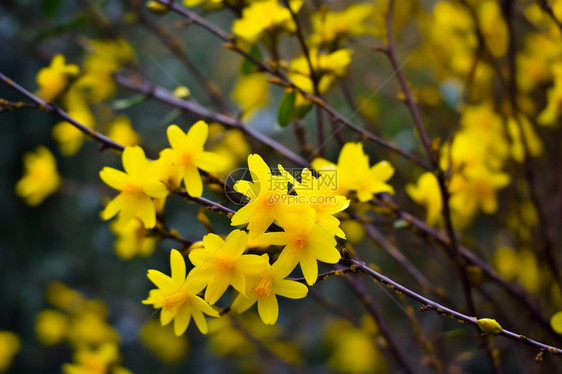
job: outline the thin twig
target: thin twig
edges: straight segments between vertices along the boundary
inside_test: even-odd
[[[431,310],[445,316],[456,318],[460,323],[464,323],[472,325],[479,329],[476,316],[472,317],[446,307],[427,298],[407,288],[387,277],[377,272],[368,266],[363,262],[353,259],[348,258],[340,260],[340,264],[348,266],[354,266],[369,276],[378,281],[385,284],[396,291],[400,292],[412,299],[417,301],[422,304],[421,311]],[[513,340],[527,344],[554,355],[562,355],[562,349],[542,343],[538,341],[528,338],[523,335],[504,329],[498,334]]]

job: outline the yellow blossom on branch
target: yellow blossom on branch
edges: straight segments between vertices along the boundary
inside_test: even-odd
[[[252,238],[260,235],[265,232],[270,225],[278,218],[282,215],[287,208],[288,196],[288,180],[282,176],[273,175],[269,167],[258,154],[253,154],[248,156],[248,165],[252,180],[252,182],[241,180],[237,181],[234,187],[236,191],[246,196],[249,200],[248,204],[237,211],[231,219],[231,225],[236,226],[248,224],[248,229]],[[315,214],[310,207],[311,214]]]
[[[289,10],[281,5],[278,0],[266,0],[264,1],[254,2],[242,11],[242,18],[235,20],[232,27],[233,33],[249,44],[253,44],[257,42],[266,34],[271,33],[271,34],[282,31],[295,32],[296,26]],[[290,3],[292,10],[296,13],[303,4],[303,0],[292,0]]]
[[[424,172],[418,179],[417,184],[410,184],[406,185],[405,189],[408,195],[417,203],[425,207],[426,211],[426,220],[429,225],[433,225],[437,223],[440,218],[442,207],[442,199],[441,194],[436,176],[430,172]]]
[[[23,177],[17,183],[15,187],[16,193],[23,198],[28,205],[35,206],[41,204],[45,198],[55,192],[61,186],[61,178],[56,167],[56,159],[48,149],[43,146],[39,146],[34,153],[26,153],[24,156],[24,166],[25,172]]]
[[[162,325],[167,325],[174,319],[174,328],[175,334],[179,336],[184,333],[188,326],[192,317],[199,330],[205,334],[208,329],[207,323],[203,314],[215,317],[219,317],[218,312],[202,299],[197,294],[203,290],[205,284],[188,277],[186,279],[186,266],[184,258],[179,251],[172,249],[170,256],[171,273],[171,277],[164,274],[156,270],[149,270],[147,276],[158,288],[151,290],[147,299],[143,300],[143,304],[151,304],[157,309],[161,308],[160,320]]]
[[[365,154],[361,143],[346,143],[340,152],[337,165],[323,158],[317,158],[312,161],[313,168],[319,171],[321,175],[323,171],[337,173],[337,186],[335,194],[347,196],[349,192],[356,191],[359,201],[364,202],[372,199],[374,194],[385,192],[394,194],[393,187],[385,183],[394,173],[394,169],[387,161],[382,161],[371,167],[369,164],[369,156]]]
[[[7,370],[11,365],[14,356],[20,351],[21,345],[21,341],[19,337],[15,334],[9,331],[0,330],[0,372]]]
[[[158,240],[156,237],[149,237],[150,233],[139,219],[133,219],[126,224],[122,224],[118,221],[112,222],[110,226],[111,231],[117,236],[114,243],[114,252],[123,260],[129,260],[138,255],[143,257],[151,255],[154,251]]]
[[[47,101],[51,101],[57,97],[66,89],[70,78],[79,75],[79,67],[73,64],[67,65],[65,61],[65,56],[58,54],[53,57],[49,66],[40,70],[37,75],[36,79],[39,87],[38,96]]]
[[[280,266],[280,263],[276,262],[271,266],[269,263],[267,253],[264,257],[267,265],[266,270],[257,275],[249,277],[246,283],[246,293],[238,295],[232,305],[232,309],[240,313],[244,312],[257,302],[259,315],[265,324],[274,324],[277,320],[279,311],[277,299],[277,295],[293,299],[298,299],[303,298],[307,295],[308,291],[307,287],[301,283],[295,281],[284,279],[290,272],[287,267]]]
[[[162,157],[167,157],[172,164],[178,179],[182,179],[189,195],[195,197],[201,197],[203,190],[203,183],[198,169],[213,173],[222,171],[226,165],[226,160],[221,156],[212,152],[204,151],[204,145],[207,139],[209,129],[207,124],[203,121],[197,121],[186,134],[178,126],[174,125],[169,126],[167,130],[167,135],[171,148],[166,149],[161,152]]]
[[[340,227],[340,222],[334,215],[348,208],[350,201],[344,196],[335,194],[337,187],[337,177],[336,173],[330,173],[326,170],[317,179],[308,168],[302,169],[299,182],[279,164],[279,169],[284,177],[288,178],[292,185],[292,190],[296,192],[296,197],[289,198],[289,202],[293,200],[298,204],[310,206],[316,213],[315,218],[316,222],[330,233],[339,237],[345,239],[345,234]]]
[[[307,284],[312,285],[316,282],[318,274],[318,266],[317,261],[333,264],[337,263],[341,259],[341,254],[336,248],[336,241],[332,234],[315,221],[314,216],[308,215],[300,209],[295,209],[292,214],[287,214],[279,218],[279,222],[285,231],[281,232],[271,232],[263,234],[260,238],[262,241],[274,245],[285,246],[276,262],[282,271],[287,271],[289,274],[299,263]]]
[[[61,153],[66,156],[71,156],[77,153],[81,148],[86,137],[84,133],[70,123],[64,121],[56,124],[52,130],[52,136],[59,144],[59,148]],[[94,128],[95,124],[95,120],[83,93],[75,89],[71,89],[65,96],[64,101],[66,109],[70,117],[87,127]]]
[[[108,167],[106,167],[100,171],[100,177],[106,184],[121,192],[111,201],[110,201],[102,213],[102,219],[107,220],[113,217],[119,213],[120,223],[124,225],[136,217],[140,219],[146,228],[154,228],[156,221],[156,213],[154,203],[152,198],[164,198],[168,193],[166,186],[161,182],[154,178],[154,168],[151,161],[147,160],[143,150],[137,146],[132,147],[128,147],[123,151],[122,160],[125,172]]]
[[[212,305],[222,296],[230,284],[239,292],[244,294],[246,289],[246,276],[258,274],[262,272],[266,267],[266,259],[258,255],[244,254],[247,244],[247,235],[245,231],[239,230],[234,230],[224,240],[217,235],[213,234],[206,235],[203,239],[203,248],[197,248],[190,251],[189,258],[195,267],[190,273],[190,277],[207,285],[205,296],[205,300]]]
[[[74,358],[75,364],[70,364],[68,363],[63,365],[63,372],[66,374],[98,374],[107,373],[110,369],[112,374],[132,374],[131,371],[123,367],[117,366],[117,364],[120,358],[117,344],[111,342],[107,342],[94,349],[86,347],[82,347],[75,353]]]

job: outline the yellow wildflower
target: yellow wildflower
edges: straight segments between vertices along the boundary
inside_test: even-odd
[[[323,158],[317,158],[312,161],[312,166],[322,174],[323,171],[336,173],[338,186],[335,194],[347,196],[350,191],[356,191],[358,199],[362,202],[372,199],[374,194],[385,192],[393,194],[394,190],[393,187],[385,183],[394,173],[393,167],[387,161],[382,161],[371,167],[369,165],[369,156],[365,154],[361,143],[346,143],[343,147],[339,156],[337,165]]]
[[[126,224],[122,224],[118,221],[112,222],[110,226],[111,230],[117,237],[114,243],[114,251],[122,260],[129,260],[136,256],[149,256],[153,253],[158,241],[157,237],[150,237],[148,231],[140,220],[136,219],[133,219]]]
[[[281,266],[276,261],[273,266],[269,265],[267,253],[263,256],[267,265],[265,271],[249,278],[246,284],[246,292],[237,296],[232,305],[232,309],[240,313],[250,308],[253,304],[257,302],[259,315],[265,324],[273,324],[277,321],[279,310],[276,295],[294,299],[304,298],[307,294],[308,290],[306,286],[298,282],[284,279],[291,272]]]
[[[111,374],[132,374],[132,372],[125,368],[117,366],[119,359],[118,345],[112,342],[108,342],[103,344],[96,349],[92,349],[87,347],[80,348],[75,354],[74,357],[75,364],[65,363],[62,369],[65,374],[101,374],[106,373],[111,369]]]
[[[260,235],[265,232],[272,223],[287,209],[288,195],[288,190],[287,179],[273,174],[268,166],[258,154],[253,154],[248,156],[248,165],[253,183],[245,180],[238,180],[234,186],[235,190],[250,199],[249,203],[237,211],[231,219],[231,225],[236,226],[248,223],[248,229],[252,238]],[[315,214],[312,210],[311,214]]]
[[[457,173],[452,176],[449,189],[451,194],[450,205],[456,212],[469,217],[479,209],[480,207],[484,213],[491,214],[496,212],[498,203],[497,198],[497,190],[505,187],[509,184],[511,179],[509,175],[499,171],[493,171],[483,166],[477,166],[468,168],[461,173]]]
[[[59,122],[52,128],[52,136],[59,144],[60,152],[64,155],[71,156],[77,153],[81,147],[86,137],[84,133],[68,122]],[[91,112],[83,94],[80,91],[73,89],[65,95],[65,103],[66,109],[70,117],[87,127],[94,128],[95,122],[94,117]]]
[[[51,101],[57,97],[66,89],[70,78],[79,74],[79,67],[76,65],[66,65],[64,56],[60,54],[56,54],[52,59],[49,67],[43,68],[39,71],[36,77],[36,80],[39,87],[38,96],[47,101]]]
[[[38,339],[43,345],[50,346],[61,343],[67,336],[70,322],[68,316],[58,311],[46,309],[39,312],[35,317],[35,329]]]
[[[405,189],[408,195],[417,203],[425,207],[427,212],[426,217],[426,222],[430,225],[436,224],[440,218],[442,207],[442,199],[437,179],[433,173],[429,172],[425,172],[418,178],[417,185],[411,184],[406,185]]]
[[[342,42],[347,38],[369,33],[374,30],[374,26],[366,24],[373,18],[374,4],[364,3],[350,6],[342,11],[321,11],[312,15],[311,20],[314,32],[309,41],[314,45],[323,45],[333,41]]]
[[[176,336],[173,329],[170,325],[166,326],[161,326],[156,320],[149,320],[142,328],[140,332],[140,337],[145,346],[149,348],[158,358],[167,363],[177,362],[186,357],[189,350],[189,340],[184,336]]]
[[[314,177],[309,169],[302,169],[300,176],[302,180],[298,181],[293,177],[279,164],[279,169],[284,177],[288,178],[292,185],[292,190],[298,194],[289,198],[289,202],[294,201],[298,204],[303,204],[311,207],[316,212],[315,219],[317,223],[330,233],[339,237],[345,239],[345,234],[340,227],[340,222],[334,215],[344,210],[349,206],[349,200],[344,196],[335,194],[337,187],[337,174],[325,171],[319,178]]]
[[[235,20],[232,27],[233,33],[249,44],[253,44],[257,42],[267,33],[273,33],[281,31],[295,32],[296,26],[288,9],[279,4],[279,0],[266,0],[264,1],[255,2],[242,10],[242,18]],[[293,1],[290,2],[294,12],[298,11],[302,5],[303,0]]]
[[[26,153],[24,156],[24,166],[25,172],[23,177],[17,183],[15,187],[16,193],[23,198],[28,205],[35,206],[43,202],[45,198],[55,192],[61,186],[61,178],[56,169],[56,159],[48,149],[43,146],[39,146],[34,153]]]
[[[246,276],[258,274],[264,271],[266,264],[266,259],[257,255],[243,254],[246,249],[247,240],[247,236],[246,232],[239,230],[234,230],[224,240],[217,235],[213,234],[206,235],[203,239],[203,243],[204,247],[191,250],[188,257],[195,267],[188,276],[207,285],[205,296],[205,301],[212,305],[222,296],[230,284],[239,292],[244,294],[246,290]]]
[[[238,104],[243,109],[243,119],[250,119],[254,113],[268,104],[270,100],[269,89],[265,73],[252,73],[254,74],[245,75],[240,78],[233,89],[231,96],[234,102]]]
[[[287,214],[280,217],[279,222],[285,231],[281,232],[271,232],[263,234],[259,239],[272,245],[282,245],[284,248],[276,262],[281,269],[290,273],[299,263],[305,279],[308,284],[312,285],[316,282],[318,274],[318,268],[317,261],[333,264],[337,263],[341,257],[340,252],[335,248],[336,242],[332,234],[315,222],[314,216],[309,216],[295,209],[294,214]]]
[[[204,151],[204,145],[207,139],[208,133],[208,125],[203,121],[199,121],[190,128],[186,135],[177,125],[170,125],[167,130],[167,135],[171,148],[165,149],[161,153],[164,157],[168,157],[180,179],[183,179],[184,184],[189,195],[195,197],[201,197],[203,190],[203,183],[198,168],[211,173],[223,171],[227,161],[221,156],[212,152]]]
[[[190,278],[186,278],[186,265],[183,257],[177,250],[172,249],[170,256],[171,272],[171,277],[164,274],[156,270],[148,270],[147,277],[159,288],[151,290],[147,299],[142,301],[145,304],[152,304],[155,309],[161,308],[160,320],[162,325],[167,325],[174,319],[174,331],[177,336],[182,335],[187,328],[192,316],[199,330],[204,334],[209,330],[203,313],[215,317],[219,317],[219,313],[197,295],[205,287],[204,283],[198,282]]]
[[[492,55],[496,57],[501,57],[506,53],[509,41],[508,33],[508,29],[502,14],[501,8],[499,3],[493,0],[486,0],[479,4],[477,11],[477,16],[481,32],[482,32],[486,46]]]
[[[552,69],[554,77],[554,86],[550,88],[547,92],[547,105],[545,109],[539,114],[537,118],[537,122],[542,125],[548,126],[552,126],[556,124],[558,119],[562,113],[562,64],[556,64]]]
[[[20,350],[21,346],[21,342],[19,337],[15,334],[9,331],[5,331],[0,330],[0,372],[6,371],[10,366],[12,362],[13,358]]]
[[[115,82],[112,77],[112,73],[120,69],[126,64],[135,60],[135,55],[133,49],[126,41],[120,39],[116,40],[94,40],[90,41],[90,45],[94,52],[88,56],[84,62],[84,67],[85,73],[76,83],[77,87],[87,90],[89,96],[89,100],[97,102],[114,95],[116,88]]]
[[[118,143],[125,146],[130,146],[139,145],[141,141],[139,136],[134,129],[128,117],[123,115],[116,118],[109,126],[107,134],[108,137]]]
[[[125,172],[108,167],[106,167],[100,171],[100,177],[106,184],[121,192],[111,201],[110,201],[102,213],[102,219],[107,220],[111,218],[120,212],[119,216],[121,224],[126,224],[137,216],[143,223],[145,228],[154,228],[156,221],[156,215],[154,203],[152,198],[164,198],[168,193],[166,186],[161,182],[154,179],[153,166],[150,161],[146,159],[144,152],[139,146],[128,147],[123,151],[122,160]]]

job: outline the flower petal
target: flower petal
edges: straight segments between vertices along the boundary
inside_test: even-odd
[[[175,249],[172,249],[170,255],[171,274],[173,279],[175,283],[179,283],[180,284],[184,282],[186,277],[186,264],[184,259],[181,253]]]
[[[227,164],[227,160],[222,156],[218,154],[212,152],[208,152],[204,151],[204,152],[199,153],[196,157],[194,162],[197,167],[208,172],[212,173],[216,173],[220,172],[224,170]]]
[[[258,311],[260,316],[262,320],[265,324],[273,324],[277,321],[278,317],[278,311],[279,313],[278,305],[276,297],[272,294],[270,296],[258,301]]]
[[[280,279],[275,281],[273,286],[273,290],[277,295],[293,299],[300,299],[305,297],[308,292],[308,288],[302,283],[285,279]]]
[[[128,175],[135,174],[139,173],[143,171],[147,165],[148,161],[142,148],[138,146],[134,146],[132,147],[126,147],[122,155],[122,159],[123,167]]]
[[[185,137],[186,139],[186,135],[184,132],[181,128],[174,124],[171,125],[167,127],[167,134],[168,140],[171,146],[174,150],[179,150],[183,148],[186,142]]]
[[[299,262],[301,267],[302,272],[306,281],[308,285],[313,285],[317,281],[318,273],[318,267],[316,258],[310,255],[302,255]]]
[[[143,196],[143,197],[136,199],[136,206],[139,217],[143,223],[145,228],[149,229],[155,227],[156,221],[156,213],[153,201],[148,196]]]
[[[201,197],[203,190],[203,185],[201,177],[199,171],[196,167],[192,165],[186,166],[183,178],[186,189],[188,194],[193,197]]]
[[[104,183],[117,190],[122,190],[126,182],[129,178],[127,174],[122,171],[112,168],[108,167],[104,167],[99,173],[100,177]]]
[[[177,336],[179,336],[183,334],[186,330],[189,324],[191,317],[191,312],[188,305],[183,305],[175,316],[174,323],[174,331]]]
[[[208,125],[203,121],[198,121],[190,128],[187,134],[187,141],[190,148],[197,149],[202,149],[207,139],[208,135]]]

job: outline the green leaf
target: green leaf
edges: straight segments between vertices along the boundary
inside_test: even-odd
[[[308,104],[303,106],[297,107],[297,109],[295,111],[295,117],[301,119],[305,117],[312,108],[313,106],[312,104]]]
[[[244,59],[243,63],[242,64],[242,74],[244,75],[248,75],[257,71],[257,68],[254,63],[247,59]],[[254,45],[250,51],[249,54],[259,60],[262,60],[263,56],[258,46]]]
[[[293,118],[294,107],[296,94],[292,91],[287,93],[286,93],[282,99],[278,109],[277,118],[278,122],[280,126],[284,127],[288,126]]]
[[[42,14],[46,17],[53,18],[51,17],[55,16],[60,7],[61,3],[61,0],[43,0],[41,8],[42,12]]]

